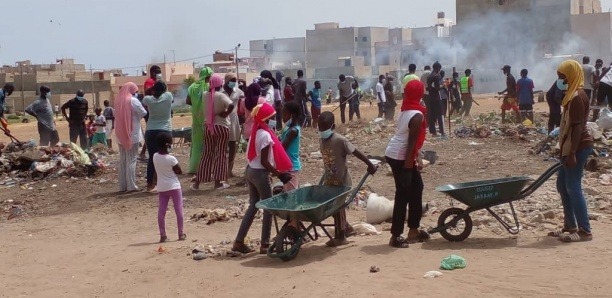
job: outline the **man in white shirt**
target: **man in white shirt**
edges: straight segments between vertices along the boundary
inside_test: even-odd
[[[386,101],[386,97],[383,83],[385,78],[385,75],[381,75],[380,74],[378,83],[376,85],[376,90],[378,101],[378,118],[382,118],[384,114]]]
[[[597,94],[597,107],[605,106],[607,97],[609,107],[612,106],[612,73],[611,68],[612,70],[612,65],[604,70],[603,74],[600,80],[595,85],[598,91]],[[598,120],[600,111],[599,109],[593,109],[593,113],[592,122],[596,122]]]
[[[596,70],[594,66],[589,64],[590,63],[590,59],[588,56],[584,56],[586,57],[583,57],[583,63],[582,67],[584,74],[584,90],[588,97],[589,97],[589,101],[592,99],[593,93],[594,84],[597,80],[596,74]]]

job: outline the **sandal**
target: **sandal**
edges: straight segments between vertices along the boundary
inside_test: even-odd
[[[390,240],[389,245],[396,248],[409,248],[409,244],[404,237],[400,236],[392,236]]]
[[[407,238],[406,241],[411,244],[420,243],[425,242],[425,241],[430,239],[430,235],[425,231],[423,230],[419,230],[419,235],[415,238]]]
[[[242,242],[235,241],[233,245],[231,250],[238,253],[247,254],[253,252],[253,250]]]
[[[592,234],[589,234],[583,231],[579,231],[577,232],[571,233],[566,235],[562,235],[559,239],[564,242],[568,243],[575,242],[585,242],[594,240]]]
[[[167,241],[168,237],[167,239],[167,236],[161,236],[160,239],[159,243],[163,243]]]
[[[562,228],[548,233],[548,236],[558,238],[562,236],[566,233],[571,233],[569,234],[576,233],[578,230],[574,228],[575,229]]]
[[[336,247],[348,244],[346,237],[342,238],[335,238],[326,242],[326,246],[329,247]]]
[[[268,250],[270,245],[268,244],[261,244],[259,254],[267,254]]]
[[[183,233],[183,234],[179,236],[178,240],[181,241],[185,241],[187,239],[187,235]]]
[[[219,187],[215,188],[215,190],[222,190],[227,189],[231,186],[230,185],[226,183],[221,183],[223,184]]]
[[[198,186],[198,188],[196,188],[195,184],[191,184],[189,188],[190,188],[190,190],[194,191],[198,191],[200,190]]]

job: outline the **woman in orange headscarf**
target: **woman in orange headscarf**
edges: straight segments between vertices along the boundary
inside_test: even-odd
[[[243,253],[247,253],[253,251],[244,242],[257,210],[255,206],[260,200],[264,200],[272,196],[270,179],[270,175],[278,177],[285,183],[291,180],[291,176],[287,174],[292,168],[292,164],[285,150],[273,131],[274,127],[270,127],[268,123],[276,114],[275,109],[267,103],[263,103],[253,108],[252,115],[255,122],[251,134],[247,148],[247,154],[248,166],[246,170],[246,178],[249,191],[249,206],[245,213],[232,249],[234,251]],[[264,211],[263,218],[260,253],[265,254],[269,246],[272,220],[272,216],[268,211]]]
[[[391,231],[392,235],[389,245],[398,248],[407,248],[409,242],[415,242],[429,238],[427,233],[419,230],[422,213],[422,204],[423,182],[417,161],[419,153],[424,143],[427,128],[426,115],[426,109],[420,103],[424,93],[424,85],[418,80],[412,80],[406,84],[404,91],[404,97],[397,123],[397,131],[390,141],[386,150],[386,159],[392,170],[396,189]],[[406,239],[403,236],[407,205],[409,207],[408,222],[409,231]]]
[[[564,212],[564,224],[563,229],[549,233],[549,236],[558,237],[561,241],[570,242],[591,241],[592,237],[587,207],[582,188],[583,171],[589,155],[593,152],[593,140],[586,126],[590,110],[589,98],[583,89],[584,81],[584,75],[581,65],[573,59],[562,62],[558,69],[558,76],[568,88],[562,103],[563,111],[560,129],[560,142],[561,152],[560,156],[563,167],[559,170],[557,182],[557,189],[561,196]]]

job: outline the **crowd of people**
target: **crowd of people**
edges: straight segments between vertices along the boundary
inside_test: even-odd
[[[323,162],[323,185],[351,187],[352,183],[347,164],[347,156],[354,156],[366,165],[368,173],[374,175],[378,168],[345,137],[336,131],[336,120],[333,112],[322,110],[321,82],[314,82],[314,89],[308,90],[303,71],[297,71],[297,78],[285,78],[285,88],[281,91],[282,76],[273,77],[271,71],[264,71],[248,85],[233,73],[219,75],[206,66],[200,73],[199,79],[188,88],[187,104],[192,107],[191,148],[187,173],[192,175],[190,188],[197,191],[206,183],[212,182],[215,190],[229,188],[228,179],[234,176],[235,159],[241,139],[247,140],[247,167],[243,174],[249,195],[249,205],[236,236],[232,249],[243,254],[254,251],[244,242],[257,211],[256,203],[272,196],[271,180],[274,176],[282,182],[285,192],[299,187],[299,173],[303,170],[300,156],[302,130],[311,127],[318,131]],[[140,96],[138,86],[131,82],[124,84],[114,101],[114,109],[107,100],[104,109],[96,108],[93,118],[86,115],[89,107],[82,90],[60,108],[69,125],[71,143],[80,138],[81,148],[99,143],[112,147],[112,132],[116,135],[119,151],[119,192],[140,191],[136,181],[136,164],[146,147],[147,153],[146,191],[159,194],[158,222],[161,242],[166,241],[165,216],[169,201],[173,201],[178,223],[178,240],[184,240],[181,185],[178,176],[183,173],[178,161],[170,152],[172,141],[172,110],[173,96],[164,82],[159,67],[153,66],[145,85],[144,96]],[[421,151],[428,133],[432,136],[445,135],[443,118],[450,103],[450,114],[470,116],[474,85],[469,68],[461,78],[457,72],[446,78],[441,64],[436,62],[426,67],[420,77],[416,75],[416,65],[412,63],[401,81],[403,92],[399,115],[395,118],[394,77],[381,75],[375,89],[378,102],[378,116],[396,121],[396,132],[390,140],[385,153],[386,161],[391,167],[396,190],[390,241],[388,245],[405,249],[409,244],[428,239],[429,235],[420,228],[424,182],[421,176]],[[567,242],[588,241],[592,238],[581,182],[583,168],[593,149],[593,141],[586,127],[592,101],[600,105],[612,91],[612,73],[607,69],[602,70],[599,59],[595,67],[588,67],[588,56],[582,65],[573,60],[564,61],[558,68],[558,78],[546,95],[551,109],[549,131],[560,125],[561,167],[556,185],[563,203],[565,220],[563,228],[548,234]],[[514,110],[517,118],[533,120],[534,84],[525,68],[517,82],[511,74],[511,67],[506,65],[502,69],[507,78],[507,88],[503,92],[502,117],[505,121],[505,111]],[[37,119],[41,145],[52,145],[59,141],[50,101],[51,89],[42,85],[39,98],[26,108],[26,112]],[[340,75],[337,85],[339,92],[340,121],[345,124],[345,107],[349,104],[349,122],[355,116],[360,120],[359,101],[362,93],[354,77]],[[353,232],[343,208],[334,215],[335,234],[328,246],[344,245]],[[260,251],[265,254],[270,244],[272,216],[264,211]],[[14,91],[14,86],[7,84],[0,93],[2,101]],[[403,237],[407,211],[409,232]],[[331,88],[325,95],[326,102],[330,102]],[[144,132],[141,127],[143,117],[146,123]],[[299,225],[292,223],[290,227],[299,230]]]

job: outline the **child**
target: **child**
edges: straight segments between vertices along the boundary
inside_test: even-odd
[[[300,151],[301,127],[299,124],[299,118],[301,115],[300,107],[298,103],[294,101],[285,104],[282,110],[282,119],[285,124],[285,126],[281,133],[281,139],[283,147],[286,151],[293,166],[290,173],[292,177],[291,181],[290,181],[284,185],[284,191],[291,191],[299,187],[298,178],[298,174],[301,170]]]
[[[158,218],[158,222],[160,234],[160,243],[166,242],[167,238],[165,228],[165,216],[169,201],[172,199],[177,219],[178,235],[178,240],[182,241],[186,240],[186,235],[183,231],[183,203],[181,185],[177,175],[182,175],[182,170],[176,158],[169,154],[168,150],[171,146],[172,142],[172,138],[169,132],[163,132],[158,135],[156,140],[158,147],[158,152],[154,154],[153,161],[157,176],[157,188],[159,196]]]
[[[89,146],[90,147],[93,145],[92,140],[93,142],[93,137],[96,132],[96,128],[94,124],[95,116],[93,115],[89,115],[88,118],[89,118],[89,122],[87,124],[87,128],[86,126],[88,136]]]
[[[249,206],[244,216],[235,240],[233,244],[232,251],[243,253],[249,253],[253,250],[245,244],[244,241],[251,226],[258,210],[255,206],[257,202],[271,197],[272,193],[270,175],[279,177],[284,184],[288,182],[292,179],[286,173],[292,169],[291,161],[283,148],[282,144],[269,126],[269,122],[276,114],[275,109],[267,103],[256,105],[252,110],[252,115],[254,123],[248,145],[247,154],[248,166],[246,170],[246,178],[249,189]],[[265,254],[269,246],[270,236],[272,224],[272,215],[268,212],[264,210],[263,215],[260,254]]]
[[[107,146],[106,139],[106,121],[105,117],[101,114],[103,109],[99,108],[95,108],[96,117],[93,125],[95,128],[95,132],[92,139],[91,144],[93,146],[99,143],[105,145],[103,146]]]
[[[321,84],[319,81],[315,81],[313,86],[315,86],[313,90],[309,92],[309,95],[311,103],[311,105],[312,127],[316,129],[318,128],[318,118],[321,112]]]
[[[114,108],[110,106],[110,101],[105,99],[104,104],[105,107],[103,111],[103,116],[105,117],[106,123],[106,140],[109,148],[112,149],[112,134],[114,130],[115,126],[114,127],[115,115],[115,110]]]
[[[373,175],[377,169],[364,154],[357,150],[345,137],[338,133],[334,132],[335,126],[334,114],[330,112],[323,112],[319,117],[320,150],[323,156],[324,170],[323,179],[323,185],[328,186],[340,186],[351,187],[352,184],[347,165],[346,159],[347,155],[353,155],[365,163],[368,167],[367,172]],[[334,215],[335,235],[334,239],[326,243],[327,246],[333,247],[346,244],[346,238],[348,233],[347,229],[350,228],[346,219],[346,212],[344,208]]]

